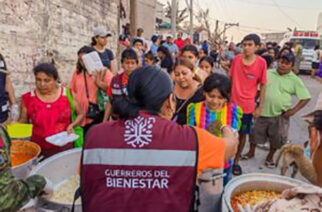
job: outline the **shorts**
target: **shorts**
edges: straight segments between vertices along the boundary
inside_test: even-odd
[[[278,149],[282,147],[287,141],[288,137],[289,119],[286,119],[281,116],[276,116],[278,117],[261,117],[256,120],[254,124],[250,138],[251,143],[256,144],[263,144],[267,141],[269,141],[272,148]]]
[[[312,69],[319,69],[319,63],[317,62],[312,62]]]
[[[250,134],[253,123],[253,117],[252,113],[248,114],[243,114],[242,118],[241,119],[241,126],[239,132],[239,134],[244,134],[242,135],[249,134]]]

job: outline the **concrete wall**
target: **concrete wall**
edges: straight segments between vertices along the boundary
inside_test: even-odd
[[[155,32],[156,16],[156,10],[157,4],[156,0],[138,0],[138,5],[137,10],[138,8],[137,16],[138,14],[137,19],[138,17],[137,26],[138,28],[142,28],[144,29],[144,33],[143,35],[146,39],[150,39]]]
[[[77,58],[77,52],[79,48],[90,43],[93,27],[100,25],[105,26],[112,32],[113,37],[109,39],[109,45],[116,54],[118,35],[118,28],[117,24],[118,16],[118,0],[17,0],[0,0],[0,53],[4,55],[16,90],[16,95],[18,96],[34,87],[34,77],[32,73],[32,67],[41,61],[55,60],[61,78],[64,83],[69,83],[71,76],[74,71]]]

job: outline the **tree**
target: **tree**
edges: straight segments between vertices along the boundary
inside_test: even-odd
[[[196,18],[199,23],[200,23],[199,30],[199,31],[203,31],[204,30],[207,32],[208,36],[208,38],[211,44],[219,44],[223,42],[221,36],[223,33],[223,31],[220,32],[218,21],[216,21],[216,24],[214,29],[211,29],[211,25],[209,21],[209,9],[203,10],[204,9],[200,9],[197,14]]]
[[[189,16],[188,13],[188,8],[185,8],[181,10],[179,8],[179,4],[177,0],[177,4],[176,21],[177,27]],[[168,0],[167,5],[165,10],[166,14],[165,17],[166,15],[166,17],[171,19],[171,17],[172,9],[171,4]]]
[[[204,10],[200,9],[196,17],[200,24],[199,28],[206,31],[210,42],[213,43],[219,44],[224,42],[225,40],[225,34],[228,29],[234,26],[239,26],[239,23],[225,23],[222,30],[219,27],[219,22],[220,21],[216,20],[215,28],[213,29],[211,29],[211,25],[209,21],[209,9]]]

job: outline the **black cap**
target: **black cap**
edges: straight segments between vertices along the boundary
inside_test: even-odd
[[[295,62],[295,58],[294,54],[284,54],[279,58],[283,59],[287,60],[287,61],[292,63],[293,65]]]
[[[159,36],[157,35],[153,35],[151,39],[151,40],[154,44],[157,40]]]

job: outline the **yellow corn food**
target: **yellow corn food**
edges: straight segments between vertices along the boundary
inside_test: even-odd
[[[238,194],[232,197],[231,202],[232,207],[234,211],[235,212],[239,212],[238,206],[236,205],[240,204],[244,207],[248,204],[252,207],[262,202],[264,202],[277,199],[280,197],[281,193],[281,192],[274,191],[268,190],[252,190],[254,191],[249,191]]]

